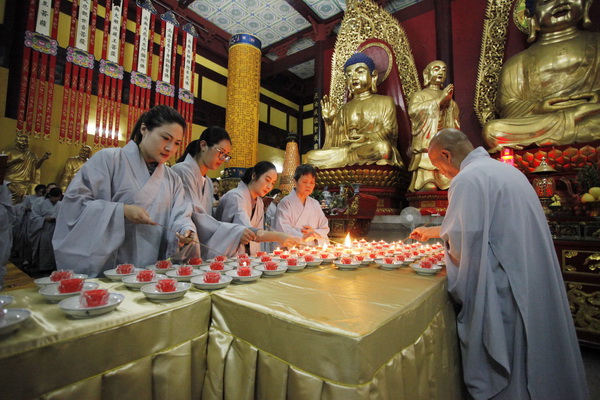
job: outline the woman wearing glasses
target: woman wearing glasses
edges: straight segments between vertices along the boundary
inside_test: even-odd
[[[203,131],[200,138],[190,143],[183,154],[172,168],[181,178],[184,185],[186,200],[192,204],[193,210],[192,218],[196,226],[201,248],[202,257],[206,259],[222,254],[229,256],[235,255],[238,249],[252,241],[276,241],[288,239],[287,235],[273,234],[245,225],[217,221],[212,216],[214,198],[212,180],[206,176],[209,170],[217,170],[222,164],[230,161],[231,141],[229,135],[225,129],[217,126],[211,126]]]

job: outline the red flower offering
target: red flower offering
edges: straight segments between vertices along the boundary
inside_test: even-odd
[[[203,281],[206,283],[219,283],[220,281],[220,273],[216,272],[206,272],[204,276]]]
[[[342,264],[350,265],[352,263],[352,259],[349,257],[342,257],[340,261],[341,261]]]
[[[177,274],[180,276],[191,276],[193,272],[193,267],[189,265],[185,265],[187,266],[180,266],[177,270]]]
[[[241,258],[239,259],[238,260],[238,266],[249,266],[250,264],[250,260],[247,258]]]
[[[318,255],[318,251],[311,251],[310,254],[313,255]]]
[[[168,269],[172,267],[172,262],[169,260],[160,260],[156,262],[155,265],[157,269]]]
[[[329,258],[329,254],[327,253],[322,253],[321,256],[322,259],[327,259]]]
[[[333,253],[334,255],[334,257],[338,258],[342,256],[342,252],[341,251],[337,251]]]
[[[224,269],[224,263],[219,261],[215,262],[212,262],[210,265],[210,269],[214,271],[219,271]]]
[[[203,261],[203,259],[199,257],[192,257],[188,262],[189,265],[201,265]]]
[[[154,271],[149,270],[139,271],[136,277],[137,281],[140,282],[150,282],[154,280],[156,275]]]
[[[420,267],[423,268],[431,268],[432,266],[432,262],[428,260],[424,260],[420,262]]]
[[[287,265],[290,266],[297,266],[298,264],[298,259],[296,258],[291,258],[287,259]]]
[[[251,268],[247,266],[240,266],[242,267],[238,267],[237,272],[238,272],[238,276],[251,276]]]
[[[393,264],[394,259],[391,257],[385,257],[384,259],[384,263],[387,264]]]
[[[417,250],[415,250],[411,253],[415,256],[418,256],[419,255],[419,251]]]
[[[396,261],[405,261],[406,257],[403,255],[398,255],[395,257]]]
[[[132,274],[134,271],[134,265],[132,264],[121,264],[117,266],[116,271],[117,274]]]
[[[64,279],[60,281],[58,287],[59,293],[73,293],[80,292],[83,287],[84,283],[84,279],[74,278]]]
[[[377,258],[377,254],[375,253],[370,253],[369,256],[369,258],[373,259]]]
[[[312,255],[305,255],[304,257],[304,261],[307,262],[313,262],[314,260],[314,256]]]
[[[108,290],[104,289],[93,289],[95,290],[90,290],[82,292],[80,299],[80,304],[85,307],[95,307],[102,306],[108,304],[109,294]]]
[[[248,254],[244,253],[241,253],[237,255],[238,260],[243,259],[247,259],[249,258]]]
[[[279,250],[277,249],[273,251],[273,254],[277,256],[281,255],[283,253],[282,250]]]
[[[270,256],[264,255],[261,258],[261,262],[265,263],[273,260],[272,259]]]
[[[278,264],[276,262],[270,261],[264,264],[265,269],[268,270],[277,270],[278,268]]]
[[[53,271],[51,275],[50,276],[50,280],[53,282],[57,282],[61,281],[65,279],[69,279],[73,278],[74,274],[73,271],[69,270],[60,270],[56,271]]]
[[[220,262],[225,262],[227,259],[227,257],[223,255],[219,255],[219,256],[214,257],[215,261]]]
[[[355,258],[356,260],[361,262],[364,261],[365,257],[364,255],[356,255]]]
[[[280,258],[283,259],[287,259],[291,256],[288,254],[280,254]]]
[[[298,252],[298,250],[296,249],[291,249],[289,250],[290,254],[297,254]]]
[[[256,254],[257,257],[262,257],[267,255],[267,252],[263,251],[257,251]]]
[[[396,251],[393,249],[388,249],[387,252],[387,254],[392,254]]]
[[[162,279],[157,282],[156,287],[159,292],[167,293],[168,292],[172,292],[176,291],[177,283],[178,282],[174,279]]]
[[[305,252],[298,252],[297,255],[299,257],[303,257],[305,254]]]

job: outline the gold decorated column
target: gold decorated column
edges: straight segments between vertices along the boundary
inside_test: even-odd
[[[231,136],[233,147],[232,154],[233,158],[229,168],[224,169],[223,178],[228,179],[239,178],[245,169],[253,166],[257,161],[259,114],[260,69],[261,61],[261,43],[259,39],[249,34],[239,34],[231,37],[229,45],[228,75],[226,113],[226,130]]]

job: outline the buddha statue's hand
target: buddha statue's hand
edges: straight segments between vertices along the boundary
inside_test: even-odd
[[[328,124],[331,124],[336,113],[336,108],[332,101],[330,99],[328,95],[325,95],[321,101],[321,111],[323,120]]]
[[[532,112],[535,114],[541,114],[554,113],[558,111],[571,108],[585,104],[598,104],[600,99],[600,94],[593,92],[589,92],[585,93],[581,93],[570,96],[563,96],[547,98],[539,102],[533,107]]]
[[[440,107],[445,108],[443,107],[447,107],[452,99],[454,90],[454,84],[450,84],[443,89],[443,94],[444,94],[440,102]]]

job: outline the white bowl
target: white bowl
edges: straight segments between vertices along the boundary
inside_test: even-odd
[[[329,256],[331,257],[326,258],[322,258],[322,264],[329,264],[335,261],[336,259],[337,258],[332,255]]]
[[[314,261],[306,262],[308,261],[302,261],[306,263],[306,266],[307,268],[319,266],[323,261],[320,257],[314,256]],[[305,258],[303,257],[299,257],[303,259]]]
[[[126,276],[135,275],[140,271],[143,269],[139,268],[134,268],[134,272],[127,274],[121,274],[117,273],[117,269],[116,268],[114,269],[110,269],[103,272],[106,278],[107,278],[113,281],[120,281]]]
[[[49,301],[52,302],[58,302],[66,298],[67,298],[79,295],[83,291],[92,290],[98,288],[99,284],[95,282],[84,282],[83,286],[81,291],[76,292],[64,293],[59,293],[59,284],[49,285],[45,286],[39,290],[39,293]]]
[[[264,277],[278,276],[283,275],[288,269],[288,267],[282,263],[279,263],[277,269],[275,270],[267,270],[263,264],[256,266],[255,269],[262,272]]]
[[[362,263],[355,260],[353,260],[351,264],[343,264],[339,261],[335,261],[334,264],[338,269],[343,270],[354,270],[358,268],[361,264]]]
[[[287,266],[287,270],[290,271],[298,271],[303,269],[307,266],[306,262],[302,262],[298,261],[296,266],[291,266],[287,264],[287,260],[283,260],[279,262],[280,267],[281,266]]]
[[[222,274],[222,275],[229,271],[233,270],[234,268],[233,266],[226,264],[224,264],[224,268],[221,270],[212,270],[210,269],[210,265],[207,265],[200,267],[200,270],[207,272],[218,272]]]
[[[385,263],[383,259],[379,259],[375,260],[376,264],[382,269],[387,270],[394,270],[399,268],[404,265],[404,261],[399,261],[395,260],[394,259],[392,263]]]
[[[177,269],[180,265],[178,264],[172,264],[171,267],[167,268],[159,268],[155,266],[157,265],[152,265],[146,266],[146,269],[156,271],[154,272],[161,273],[165,273],[168,271]]]
[[[434,275],[441,271],[443,267],[436,265],[434,265],[430,268],[423,268],[418,265],[420,264],[411,264],[412,269],[418,274],[425,275]]]
[[[268,256],[272,259],[269,261],[277,262],[281,261],[281,258],[277,256],[274,256],[270,255]],[[260,257],[252,257],[251,260],[259,264],[261,263],[265,263],[262,261],[261,260],[262,256]]]
[[[0,295],[0,309],[5,307],[13,303],[14,299],[14,297],[9,295]]]
[[[248,282],[255,281],[262,275],[262,271],[259,271],[253,268],[251,270],[251,275],[249,276],[239,276],[238,273],[237,269],[235,270],[228,271],[224,274],[232,278],[234,282]]]
[[[187,282],[177,282],[176,286],[176,290],[172,292],[161,292],[157,290],[156,283],[148,284],[144,286],[140,289],[148,299],[156,301],[162,301],[175,300],[180,298],[184,296],[186,292],[191,288],[191,284]]]
[[[151,281],[146,281],[142,282],[137,280],[137,276],[136,275],[132,275],[124,277],[123,277],[122,281],[129,289],[138,290],[142,287],[149,284],[154,283],[155,283],[160,279],[167,279],[166,275],[158,274],[156,274],[154,279]]]
[[[170,278],[176,279],[177,281],[184,282],[189,282],[193,276],[194,277],[203,274],[203,271],[202,271],[198,269],[193,269],[191,275],[179,275],[177,270],[169,271],[166,272],[166,276]]]
[[[81,304],[80,296],[72,297],[62,300],[58,305],[65,313],[75,318],[86,318],[107,313],[117,308],[125,298],[124,294],[113,293],[109,293],[108,304],[94,307],[88,307]]]
[[[220,282],[216,283],[208,283],[204,282],[204,275],[199,275],[201,276],[196,276],[191,279],[191,282],[196,288],[204,290],[214,290],[223,288],[229,285],[232,281],[232,277],[225,275],[220,275]]]
[[[212,259],[207,259],[205,262],[205,264],[209,264],[216,261],[215,258],[210,258]],[[228,263],[235,260],[235,258],[227,258],[223,261],[220,262],[227,263]]]
[[[31,312],[26,309],[15,308],[13,309],[6,309],[5,312],[6,312],[2,321],[0,321],[0,335],[8,334],[18,329],[26,320],[30,318]]]
[[[34,280],[34,282],[37,286],[41,288],[45,286],[54,284],[58,284],[58,282],[52,281],[49,276],[47,277],[39,278]],[[73,278],[81,279],[85,279],[88,278],[88,274],[75,274],[74,273]]]

